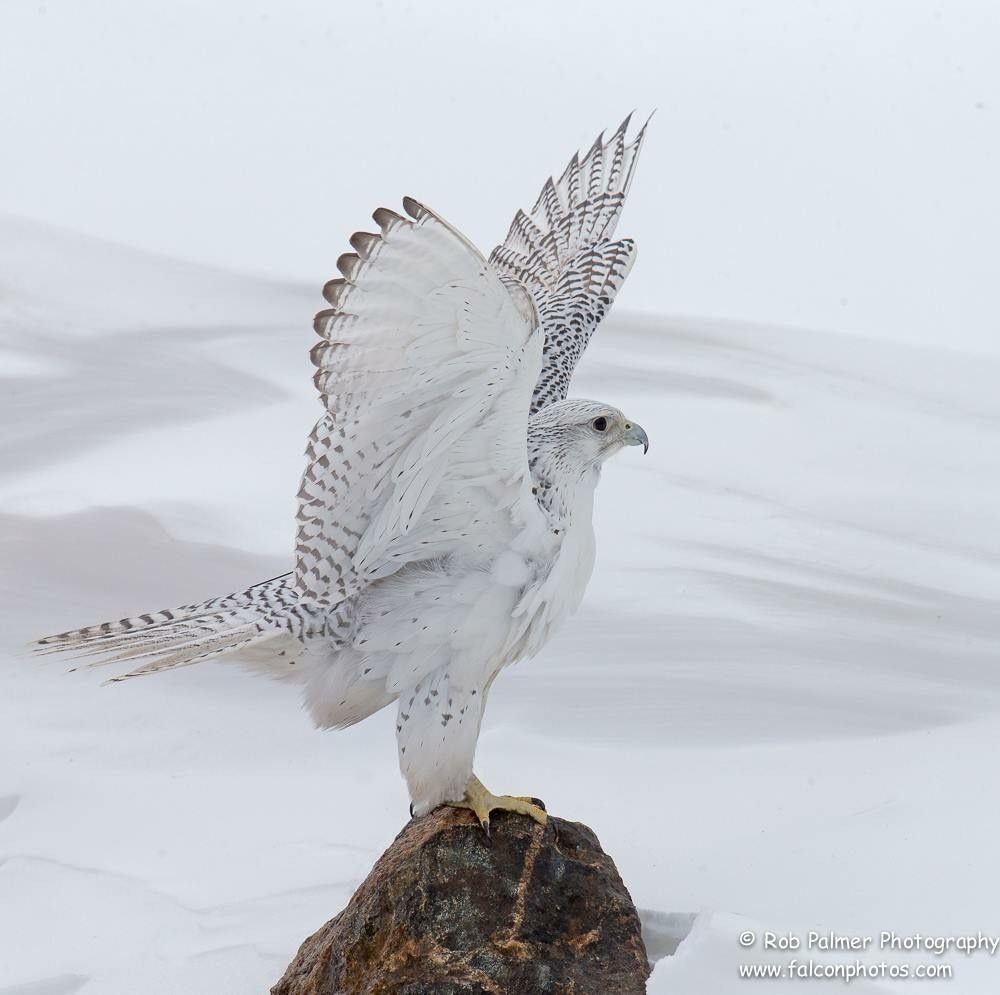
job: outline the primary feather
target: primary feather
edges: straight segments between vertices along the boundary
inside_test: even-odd
[[[545,339],[543,367],[532,398],[532,412],[567,396],[571,376],[594,331],[605,316],[635,261],[635,243],[631,240],[613,238],[631,183],[647,125],[643,125],[630,142],[627,137],[630,114],[608,140],[600,134],[583,158],[575,154],[558,180],[547,179],[530,214],[517,211],[504,243],[493,250],[489,261],[509,279],[528,289],[536,302]]]

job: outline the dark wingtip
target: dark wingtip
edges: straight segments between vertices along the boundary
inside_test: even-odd
[[[369,259],[372,253],[381,240],[380,235],[362,231],[357,231],[352,234],[349,241],[361,259]]]
[[[618,136],[625,136],[632,118],[636,112],[636,109],[632,109],[627,115],[616,130],[615,135]]]
[[[640,128],[632,144],[634,144],[642,141],[647,128],[657,111],[658,109],[654,108]]]
[[[328,281],[324,286],[322,292],[323,297],[335,308],[339,306],[341,298],[344,294],[348,285],[346,281],[342,278],[335,278]]]
[[[372,213],[373,220],[377,223],[384,234],[392,227],[401,222],[405,222],[404,218],[396,212],[384,207],[379,207]]]
[[[352,282],[353,278],[360,267],[360,257],[355,253],[344,253],[338,259],[336,264],[339,271],[348,282]]]
[[[324,336],[326,333],[328,322],[337,316],[339,312],[335,309],[325,309],[316,313],[313,323],[313,328],[317,335]],[[317,343],[318,346],[323,343]]]
[[[409,196],[404,196],[402,202],[404,209],[408,215],[415,220],[419,220],[428,213],[424,205],[415,199]]]

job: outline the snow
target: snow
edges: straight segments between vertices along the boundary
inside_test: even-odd
[[[99,673],[27,657],[23,644],[43,633],[233,591],[288,569],[303,444],[318,410],[309,381],[312,314],[350,231],[370,226],[370,209],[413,193],[489,249],[549,172],[633,106],[657,108],[621,228],[641,250],[611,319],[587,355],[574,390],[618,405],[650,432],[649,456],[628,450],[606,468],[597,501],[598,565],[581,613],[535,660],[508,671],[492,692],[477,768],[491,788],[541,796],[555,813],[593,826],[641,908],[655,995],[843,992],[844,981],[739,979],[740,965],[934,963],[954,969],[952,982],[855,978],[854,995],[1000,991],[1000,958],[988,954],[762,951],[762,935],[1000,935],[1000,800],[995,789],[1000,697],[995,655],[1000,631],[1000,391],[1000,200],[997,196],[1000,7],[988,0],[773,0],[766,4],[584,0],[473,6],[450,0],[343,5],[306,0],[205,3],[10,1],[0,6],[0,135],[0,823],[0,995],[161,995],[266,991],[304,937],[339,910],[407,816],[389,714],[337,735],[311,729],[294,688],[219,662],[106,688]]]
[[[994,884],[1000,879],[1000,803],[993,788],[1000,705],[994,655],[1000,628],[1000,536],[995,527],[1000,360],[831,333],[710,319],[616,314],[587,355],[576,390],[617,403],[650,432],[649,456],[628,450],[607,467],[597,498],[598,570],[578,617],[537,659],[508,671],[493,692],[476,765],[487,785],[543,797],[553,812],[594,827],[643,912],[656,992],[725,995],[768,984],[737,979],[740,963],[786,963],[791,954],[740,949],[739,933],[1000,934]],[[18,219],[0,218],[0,242],[20,267],[4,274],[3,371],[0,453],[0,588],[5,610],[0,718],[0,992],[39,995],[262,991],[279,976],[300,941],[338,910],[406,819],[406,792],[397,770],[391,715],[382,714],[345,733],[319,734],[302,714],[297,689],[219,662],[105,688],[98,672],[25,657],[23,643],[45,632],[233,590],[286,569],[303,441],[316,410],[307,375],[311,311],[322,303],[311,288],[184,264]],[[956,953],[868,956],[899,963],[948,962],[963,995],[996,991],[997,958]],[[42,278],[73,263],[73,320]],[[922,992],[944,983],[856,980],[854,993]],[[784,981],[781,992],[841,991],[844,982]],[[153,316],[148,305],[169,287],[172,304]],[[855,962],[854,955],[817,953],[817,963]]]

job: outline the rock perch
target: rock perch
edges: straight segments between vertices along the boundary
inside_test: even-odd
[[[484,995],[630,995],[644,992],[649,969],[637,912],[615,866],[589,828],[552,817],[545,828],[521,816],[500,812],[494,814],[491,839],[486,837],[470,811],[445,808],[409,823],[379,860],[344,910],[305,941],[271,995],[458,995],[463,992]]]

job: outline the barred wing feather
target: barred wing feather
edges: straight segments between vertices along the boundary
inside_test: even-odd
[[[493,250],[489,260],[508,279],[527,287],[535,300],[544,336],[543,367],[532,397],[531,412],[566,397],[571,376],[596,327],[601,323],[629,272],[635,256],[635,243],[629,239],[614,240],[613,236],[625,202],[645,132],[645,124],[631,141],[627,141],[628,117],[608,140],[600,135],[583,158],[575,154],[558,180],[547,180],[531,213],[518,210],[504,243]]]
[[[295,571],[224,597],[55,634],[36,643],[39,652],[72,652],[102,662],[135,661],[130,676],[188,665],[229,651],[265,645],[280,656],[289,640],[344,631],[351,624],[353,601],[370,585],[409,564],[455,554],[490,561],[523,529],[544,528],[543,514],[532,496],[527,451],[528,414],[565,396],[574,367],[623,282],[635,255],[632,241],[613,239],[644,134],[627,141],[627,119],[608,141],[600,137],[582,159],[575,155],[558,181],[548,180],[531,214],[518,211],[505,242],[486,260],[466,238],[422,204],[404,198],[405,217],[382,207],[373,214],[380,231],[353,235],[354,251],[337,260],[341,275],[323,288],[330,307],[316,316],[315,381],[326,409],[310,435],[299,497]]]
[[[524,289],[504,283],[499,274],[465,238],[424,206],[406,199],[407,218],[382,208],[375,212],[379,234],[357,233],[351,240],[356,251],[338,259],[341,275],[323,290],[332,307],[316,316],[315,380],[326,409],[310,436],[307,467],[300,487],[295,571],[234,595],[60,633],[37,642],[38,652],[71,652],[105,663],[131,661],[139,664],[125,678],[188,665],[231,651],[266,643],[294,663],[295,648],[286,649],[291,638],[333,633],[351,622],[351,597],[408,563],[440,557],[457,550],[489,556],[500,537],[542,515],[531,495],[527,454],[528,406],[541,365],[542,340],[533,304]]]
[[[373,214],[381,232],[356,234],[351,241],[356,251],[337,261],[341,276],[323,288],[331,307],[319,313],[315,324],[320,340],[313,349],[314,380],[327,410],[311,434],[299,497],[295,582],[301,600],[317,606],[335,606],[409,562],[442,556],[457,549],[489,548],[492,538],[491,522],[496,514],[524,522],[542,514],[530,495],[526,444],[529,401],[541,367],[542,342],[532,301],[521,288],[507,283],[467,239],[427,208],[407,197],[403,203],[409,218],[381,208]]]

